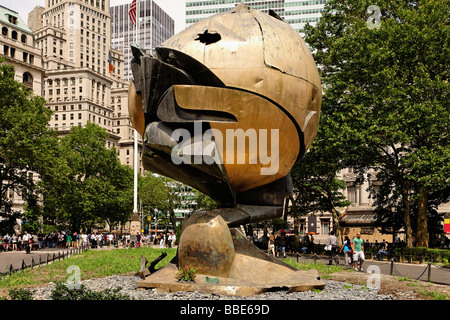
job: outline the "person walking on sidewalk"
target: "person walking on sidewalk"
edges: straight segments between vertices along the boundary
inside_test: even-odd
[[[283,254],[283,258],[286,258],[286,249],[285,251],[286,239],[285,232],[284,230],[280,230],[275,237],[275,243],[277,247],[277,257],[282,254]]]
[[[351,256],[350,258],[351,252],[351,242],[348,236],[345,236],[345,238],[342,246],[340,250],[340,252],[344,251],[345,262],[345,266],[351,266]]]
[[[338,261],[336,257],[337,245],[337,238],[334,234],[334,231],[331,231],[328,237],[327,241],[327,245],[329,249],[328,254],[329,252],[329,265],[332,265],[332,261],[333,259],[337,262],[335,263],[338,264]]]
[[[27,231],[25,231],[23,236],[22,237],[22,243],[25,248],[27,254],[29,254],[31,250],[31,246],[30,243],[32,239],[32,235],[27,233]]]
[[[18,245],[17,247],[19,240],[19,238],[17,234],[13,234],[13,236],[11,238],[12,251],[18,251]]]
[[[359,260],[360,265],[359,268],[360,271],[364,271],[363,270],[362,266],[365,259],[364,254],[364,241],[361,237],[361,233],[357,233],[357,235],[353,240],[353,248],[352,248],[354,253],[353,255],[354,265],[354,269],[358,271],[358,267],[357,265]]]

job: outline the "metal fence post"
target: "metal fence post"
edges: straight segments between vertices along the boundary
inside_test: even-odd
[[[393,273],[394,263],[394,259],[391,259],[390,276],[391,275],[392,277]]]

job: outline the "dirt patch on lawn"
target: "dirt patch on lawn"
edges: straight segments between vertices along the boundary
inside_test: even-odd
[[[394,276],[380,274],[380,294],[392,295],[398,299],[407,300],[433,300],[440,299],[450,300],[450,286],[431,283],[418,280],[414,280],[406,278],[401,278]],[[370,280],[374,278],[368,279],[372,275],[362,272],[342,271],[331,274],[328,279],[338,281],[347,282],[353,284],[372,286],[376,283]],[[368,280],[372,282],[368,284]]]

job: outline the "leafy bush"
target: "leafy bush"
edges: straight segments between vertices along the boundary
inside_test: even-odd
[[[65,283],[57,282],[55,288],[51,293],[51,298],[54,300],[131,300],[129,296],[127,295],[120,294],[121,287],[112,290],[108,289],[98,292],[86,289],[86,287],[82,284],[77,288],[69,288]]]
[[[21,289],[10,289],[9,291],[9,295],[12,301],[13,300],[33,300],[33,295],[34,291],[20,288]]]
[[[193,268],[190,268],[192,267],[188,265],[185,269],[179,269],[175,276],[178,282],[195,282],[195,279],[198,272],[197,269]]]
[[[450,254],[450,250],[440,249],[428,249],[426,258],[428,261],[437,262],[442,262],[444,263],[449,261]]]

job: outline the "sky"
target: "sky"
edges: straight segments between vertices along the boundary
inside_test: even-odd
[[[174,19],[175,23],[175,34],[181,31],[185,28],[185,0],[153,0],[157,4]],[[39,5],[43,7],[45,6],[45,0],[0,0],[0,5],[13,10],[19,13],[19,15],[26,24],[27,22],[28,14],[35,6]],[[124,4],[133,2],[130,0],[110,0],[110,5],[112,6]]]

